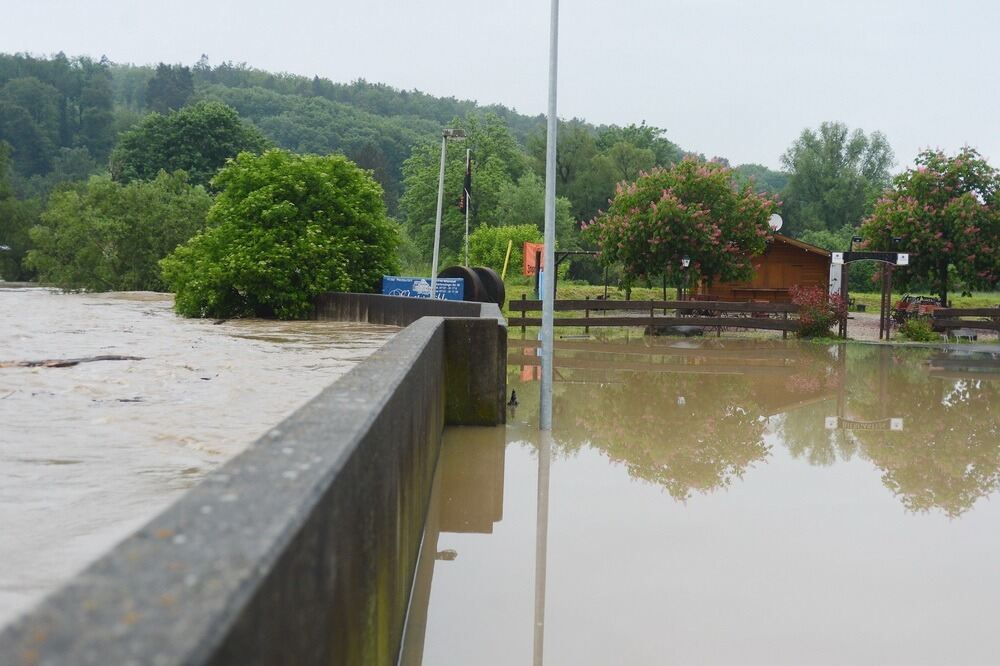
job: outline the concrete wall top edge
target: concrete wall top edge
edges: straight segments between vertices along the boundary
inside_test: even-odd
[[[26,614],[0,630],[0,664],[205,663],[245,605],[361,441],[421,354],[442,352],[444,337],[443,318],[426,316],[388,340],[384,346],[205,479],[160,514]]]

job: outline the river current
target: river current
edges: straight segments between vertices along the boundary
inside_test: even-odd
[[[42,289],[4,289],[0,286],[0,623],[5,624],[155,515],[214,468],[238,452],[380,346],[398,329],[350,323],[234,320],[219,323],[175,317],[170,295],[150,293],[71,294]],[[98,356],[134,356],[141,360],[102,360],[65,367],[20,367],[12,363]]]

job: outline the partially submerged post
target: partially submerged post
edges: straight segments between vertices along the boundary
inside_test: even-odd
[[[544,265],[555,273],[555,203],[557,132],[557,67],[558,45],[558,0],[551,0],[548,110],[546,148],[545,214],[544,237]],[[554,277],[544,281],[542,332],[543,349],[540,406],[540,429],[545,430],[552,430],[553,329],[554,307],[554,288],[555,282]]]

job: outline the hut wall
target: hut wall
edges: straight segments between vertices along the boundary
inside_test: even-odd
[[[790,302],[789,288],[794,285],[828,287],[830,258],[812,251],[802,249],[776,238],[764,254],[753,259],[754,277],[748,282],[725,282],[703,285],[699,293],[717,300],[732,301],[759,300],[773,302]]]

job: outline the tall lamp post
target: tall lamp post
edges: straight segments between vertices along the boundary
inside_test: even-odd
[[[681,284],[678,290],[678,300],[685,300],[685,293],[687,285],[687,270],[690,266],[691,260],[688,256],[684,256],[681,260],[682,276]]]
[[[464,130],[447,128],[442,131],[438,194],[437,203],[434,242],[432,264],[431,287],[430,298],[436,298],[436,284],[438,272],[439,251],[443,209],[444,181],[447,143],[448,139],[463,140],[467,137]]]

